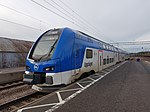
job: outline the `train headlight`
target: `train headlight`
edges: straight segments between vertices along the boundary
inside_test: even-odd
[[[44,68],[44,71],[54,71],[55,67],[54,69],[54,66],[50,66],[52,67],[48,67]]]

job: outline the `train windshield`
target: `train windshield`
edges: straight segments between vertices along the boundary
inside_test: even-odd
[[[42,36],[33,49],[33,51],[31,53],[30,58],[36,61],[41,61],[45,60],[50,59],[52,55],[55,48],[56,44],[58,40],[59,35],[58,34],[58,30],[52,31],[51,30],[49,31],[42,35]]]

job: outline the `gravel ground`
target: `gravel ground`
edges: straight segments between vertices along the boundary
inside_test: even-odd
[[[20,86],[19,86],[8,89],[0,91],[0,104],[2,104],[6,102],[10,101],[14,99],[16,99],[23,96],[28,94],[34,91],[30,88],[32,87],[28,85],[22,85]]]
[[[130,61],[125,64],[102,79],[92,86],[81,93],[71,100],[66,103],[62,106],[54,111],[55,112],[150,112],[150,67],[149,67],[145,64],[142,62]]]

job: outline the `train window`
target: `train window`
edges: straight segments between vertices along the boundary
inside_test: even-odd
[[[107,45],[106,44],[106,49],[109,50],[109,46]]]
[[[113,48],[111,47],[112,52],[113,50]]]
[[[103,43],[103,47],[105,50],[105,45]]]
[[[108,49],[107,45],[105,45],[105,49]]]
[[[87,49],[86,52],[86,58],[92,58],[93,56],[93,51],[91,49]]]
[[[107,45],[104,45],[104,49],[107,49]]]
[[[112,58],[112,62],[114,62],[114,58]]]
[[[110,63],[112,63],[112,58],[108,59],[110,60]]]
[[[57,42],[59,37],[59,32],[58,30],[54,30],[52,31],[50,30],[48,31],[42,35],[34,47],[31,52],[30,57],[31,58],[37,61],[45,60],[50,59],[53,53]]]
[[[109,64],[109,57],[107,55],[107,64]]]
[[[106,65],[106,59],[103,59],[103,65]]]
[[[104,48],[103,43],[101,43],[101,47]]]
[[[109,64],[109,57],[107,60],[107,64]]]
[[[113,46],[113,51],[115,51],[115,48]]]
[[[101,59],[101,55],[100,57],[100,65],[101,67],[102,60]]]
[[[99,43],[99,47],[102,48],[103,48],[103,47],[102,43]]]

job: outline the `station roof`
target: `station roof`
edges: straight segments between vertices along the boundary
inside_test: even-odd
[[[27,53],[31,47],[33,43],[34,42],[21,40],[7,38],[1,37],[0,38],[0,52],[16,52]]]

